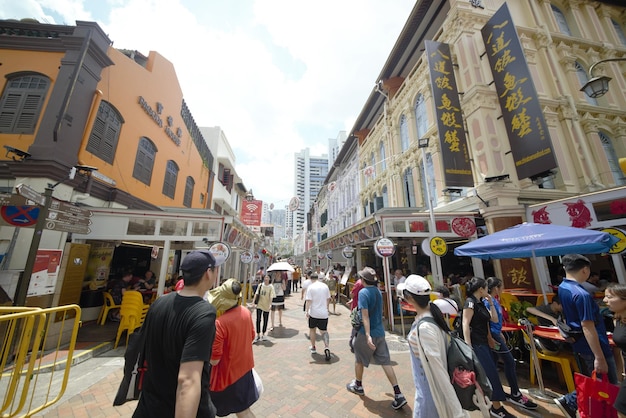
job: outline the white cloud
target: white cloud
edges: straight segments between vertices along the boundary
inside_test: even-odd
[[[198,1],[192,10],[186,9],[179,0],[108,0],[110,14],[91,17],[80,0],[24,0],[20,1],[0,0],[0,12],[7,17],[42,17],[52,9],[67,22],[78,20],[97,20],[118,48],[136,49],[145,54],[154,49],[174,64],[186,100],[197,123],[202,126],[221,126],[237,156],[237,171],[247,187],[253,189],[256,197],[280,206],[293,196],[293,154],[308,146],[316,154],[326,153],[328,138],[334,138],[340,130],[349,130],[362,108],[390,51],[414,4],[414,0],[320,0],[308,3],[290,0],[253,0],[253,9],[236,15],[252,17],[247,21],[234,21],[232,16],[224,16],[212,26],[205,21],[214,13],[222,12],[230,7],[210,1]],[[7,16],[5,10],[11,10],[16,16]]]

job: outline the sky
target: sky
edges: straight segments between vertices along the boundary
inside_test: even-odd
[[[173,63],[186,101],[198,126],[220,126],[236,155],[235,169],[246,187],[252,190],[256,198],[280,208],[286,206],[294,193],[294,154],[308,147],[314,157],[328,153],[328,139],[337,137],[340,131],[349,132],[368,98],[416,0],[320,0],[313,2],[288,0],[0,0],[0,19],[36,18],[41,23],[74,25],[77,20],[96,21],[113,42],[115,48],[136,50],[147,56],[150,51],[156,51]]]

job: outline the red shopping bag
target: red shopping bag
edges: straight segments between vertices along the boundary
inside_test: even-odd
[[[606,381],[598,380],[594,370],[591,377],[586,376],[579,373],[575,373],[574,377],[577,394],[577,400],[578,410],[581,418],[617,418],[617,412],[613,406],[619,390],[619,387]]]

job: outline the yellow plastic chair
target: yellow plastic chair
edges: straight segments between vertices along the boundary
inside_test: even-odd
[[[120,308],[120,321],[114,346],[115,349],[119,342],[121,336],[126,330],[126,346],[128,343],[128,338],[135,330],[141,326],[150,305],[144,305],[141,293],[136,291],[126,291],[123,296],[122,302]]]
[[[559,379],[566,384],[568,392],[573,392],[575,389],[575,385],[573,377],[574,371],[578,372],[578,366],[572,354],[560,352],[554,355],[546,354],[537,349],[536,352],[540,368],[542,361],[549,361],[559,365],[561,373]],[[533,358],[532,354],[530,357],[530,383],[535,385],[536,376]],[[524,339],[527,344],[531,344],[529,336],[525,329],[521,329]]]
[[[544,304],[544,299],[543,295],[537,297],[536,305],[534,306],[543,306]],[[546,295],[548,302],[548,304],[552,302],[554,295],[555,294],[548,294]]]
[[[511,310],[511,303],[519,303],[519,299],[515,296],[507,292],[502,292],[500,295],[500,303],[509,313]]]
[[[97,321],[100,325],[104,325],[108,316],[108,314],[111,309],[115,309],[120,308],[121,305],[117,305],[114,300],[112,296],[109,292],[103,292],[104,303],[98,318]]]

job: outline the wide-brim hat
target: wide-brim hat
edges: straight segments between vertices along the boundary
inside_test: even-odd
[[[225,311],[233,307],[238,304],[238,300],[241,292],[234,294],[232,287],[234,282],[238,282],[238,279],[230,278],[221,285],[209,291],[208,297],[208,301],[219,311]]]
[[[379,281],[378,280],[376,273],[374,269],[370,267],[366,267],[364,268],[358,272],[358,276],[362,278],[366,283],[371,285],[375,284]]]

